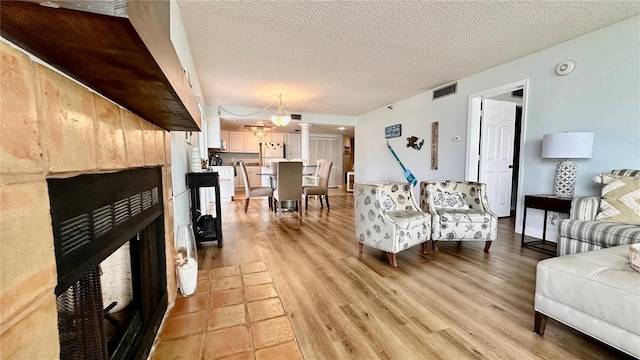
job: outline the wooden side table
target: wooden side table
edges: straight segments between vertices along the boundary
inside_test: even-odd
[[[187,185],[191,191],[191,217],[194,231],[197,242],[210,241],[217,241],[218,248],[222,247],[221,205],[220,192],[219,176],[218,172],[201,172],[199,173],[187,173]],[[213,220],[213,229],[208,228],[205,223],[205,228],[204,235],[199,233],[197,223],[199,217],[198,210],[200,207],[200,201],[199,188],[212,187],[215,189],[215,202],[216,216]]]
[[[346,184],[347,192],[353,192],[354,190],[355,176],[355,172],[353,171],[351,171],[346,173]]]
[[[525,195],[522,232],[521,245],[544,252],[555,255],[556,251],[543,246],[546,245],[552,245],[557,246],[555,243],[546,241],[547,215],[548,211],[552,211],[569,214],[571,206],[572,198],[566,198],[542,194],[540,195]],[[525,242],[525,233],[527,208],[539,209],[544,211],[543,235],[542,240],[538,240]]]

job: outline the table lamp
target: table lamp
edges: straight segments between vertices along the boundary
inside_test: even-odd
[[[565,133],[544,134],[542,144],[542,158],[560,158],[565,159],[557,165],[554,180],[554,195],[560,197],[572,197],[574,193],[577,169],[577,165],[569,159],[574,158],[591,158],[593,144],[594,134],[590,132],[563,132]]]

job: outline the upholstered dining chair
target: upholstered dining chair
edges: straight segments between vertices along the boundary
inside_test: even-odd
[[[386,252],[391,266],[397,267],[396,254],[415,245],[421,244],[421,253],[427,253],[426,242],[430,239],[431,229],[431,217],[429,213],[421,212],[413,195],[413,187],[410,183],[396,182],[368,182],[355,184],[355,223],[356,237],[359,243],[359,252],[362,253],[363,244]]]
[[[302,198],[302,174],[303,162],[298,162],[289,161],[285,162],[277,162],[277,177],[276,181],[277,185],[273,195],[275,201],[274,203],[273,210],[275,213],[282,212],[282,203],[285,201],[291,201],[295,202],[295,207],[299,212],[299,213],[302,218],[302,208],[300,203]]]
[[[278,171],[277,164],[280,162],[287,162],[288,160],[283,158],[279,158],[277,159],[270,159],[269,161],[270,173],[270,184],[271,188],[275,190],[277,187],[276,181],[277,177],[277,169]]]
[[[438,241],[485,241],[484,252],[488,252],[493,240],[496,240],[498,219],[489,207],[486,191],[486,184],[477,182],[459,181],[422,181],[420,185],[420,206],[422,210],[431,214],[432,222],[432,238],[434,252],[438,252]]]
[[[308,197],[311,195],[318,195],[320,201],[321,209],[323,206],[322,196],[324,196],[326,203],[328,212],[330,209],[328,194],[328,186],[330,174],[332,166],[332,162],[328,161],[321,164],[320,170],[318,174],[319,179],[318,186],[303,186],[302,190],[305,200],[305,212],[308,208]]]
[[[240,164],[241,172],[243,177],[246,197],[244,209],[245,214],[247,212],[250,198],[255,197],[268,197],[269,209],[272,209],[273,188],[269,187],[257,187],[251,186],[247,172],[245,164],[241,160]]]

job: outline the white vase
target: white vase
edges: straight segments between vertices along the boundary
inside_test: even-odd
[[[190,160],[190,166],[191,172],[200,172],[202,169],[202,162],[200,154],[200,150],[198,147],[194,147],[191,151]]]
[[[196,244],[195,237],[191,225],[179,225],[177,232],[175,250],[175,264],[179,289],[183,296],[188,296],[194,294],[197,288],[198,266]]]

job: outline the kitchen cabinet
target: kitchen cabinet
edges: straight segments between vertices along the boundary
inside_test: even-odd
[[[236,166],[237,176],[235,177],[234,184],[235,188],[237,189],[241,188],[244,189],[244,182],[240,166]]]
[[[244,133],[242,132],[229,132],[229,141],[227,145],[228,152],[245,152],[244,137]]]
[[[227,144],[227,152],[250,153],[259,153],[260,148],[260,144],[257,136],[256,136],[251,132],[239,132],[229,131],[229,140]]]
[[[301,158],[301,134],[287,134],[287,141],[285,142],[286,146],[286,155],[287,159],[292,159]],[[310,160],[309,158],[305,160]]]
[[[209,116],[206,120],[206,129],[203,126],[203,130],[206,130],[206,141],[207,148],[221,148],[221,137],[220,120],[218,116]]]
[[[256,186],[261,186],[261,181],[262,175],[258,175],[261,174],[261,167],[259,166],[251,166],[247,168],[248,175],[251,186],[258,187]]]
[[[251,153],[259,153],[260,149],[260,141],[258,136],[257,136],[252,132],[245,132],[244,135],[244,152]]]
[[[221,152],[228,152],[229,136],[229,131],[221,130],[220,132],[221,148],[220,146]]]
[[[249,179],[250,185],[256,187],[261,185],[263,176],[261,175],[262,171],[260,166],[246,166],[247,172],[247,176]],[[234,183],[236,188],[240,188],[244,189],[244,182],[241,171],[242,171],[240,167],[236,167],[238,175],[235,179]]]

